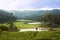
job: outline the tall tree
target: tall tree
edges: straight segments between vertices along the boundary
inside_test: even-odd
[[[41,17],[41,20],[46,23],[49,28],[50,26],[50,29],[57,27],[60,25],[60,21],[58,20],[60,20],[59,16],[60,18],[60,14],[58,15],[59,14],[49,13],[44,15]]]

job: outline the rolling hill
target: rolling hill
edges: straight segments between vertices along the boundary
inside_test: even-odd
[[[33,10],[35,11],[31,10],[20,11],[14,10],[10,10],[7,12],[12,13],[13,13],[13,14],[17,19],[21,19],[30,20],[40,20],[40,16],[44,14],[49,13],[60,14],[60,9],[55,9],[51,10]]]

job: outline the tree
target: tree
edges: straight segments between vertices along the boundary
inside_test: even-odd
[[[15,26],[14,26],[13,22],[15,21],[12,13],[9,15],[11,15],[8,23],[10,24],[9,29],[9,31],[18,31],[18,28]]]
[[[16,17],[13,15],[12,14],[12,13],[7,12],[3,10],[0,10],[0,23],[5,23],[9,21],[11,17],[13,20],[14,21],[16,21]]]
[[[52,30],[52,28],[58,27],[60,24],[60,20],[59,22],[60,18],[59,19],[60,15],[60,14],[49,13],[47,14],[46,14],[42,16],[41,17],[42,22],[46,23],[49,28],[50,26],[50,30]]]

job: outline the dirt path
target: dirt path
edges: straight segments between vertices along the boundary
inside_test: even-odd
[[[19,33],[20,32],[24,32],[29,31],[47,31],[49,30],[45,28],[39,28],[36,30],[36,28],[33,28],[29,29],[20,29]]]

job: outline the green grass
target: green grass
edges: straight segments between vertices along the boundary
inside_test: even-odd
[[[22,22],[14,22],[14,26],[15,26],[22,29],[25,28],[34,28],[40,26],[37,24],[25,24],[23,20]],[[8,23],[3,23],[5,24],[0,24],[0,26],[4,25],[2,26],[8,26],[6,27],[10,26],[6,24]]]
[[[19,28],[34,28],[40,26],[37,24],[24,24],[24,22],[14,22],[14,25],[18,27]]]
[[[60,40],[60,31],[55,31],[57,32],[53,31],[43,31],[41,32],[1,32],[0,35],[0,40]]]
[[[4,26],[8,27],[9,25],[6,23],[2,23],[4,24],[0,24],[0,26]]]

